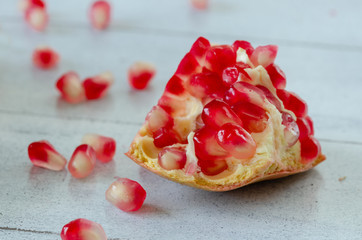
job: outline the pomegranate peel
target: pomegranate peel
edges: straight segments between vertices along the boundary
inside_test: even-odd
[[[296,95],[285,91],[285,97],[292,96],[286,100],[280,93],[285,86],[285,76],[278,66],[278,76],[272,70],[267,71],[267,66],[273,66],[278,47],[274,45],[253,48],[249,42],[238,41],[231,46],[200,44],[207,39],[199,38],[181,62],[176,74],[177,79],[172,78],[173,84],[184,86],[181,97],[174,88],[166,87],[164,94],[157,104],[170,115],[163,114],[162,126],[167,126],[162,132],[182,132],[182,137],[163,137],[160,145],[159,135],[150,130],[148,118],[134,139],[126,155],[141,166],[163,177],[179,183],[210,191],[229,191],[255,182],[283,177],[309,170],[326,159],[321,152],[320,144],[313,135],[312,120],[307,114],[306,103]],[[249,77],[236,77],[225,73],[233,79],[223,79],[224,70],[238,63],[238,59],[246,59],[241,65]],[[308,124],[310,131],[304,131],[301,139],[297,122],[300,117],[305,117],[305,125]],[[203,46],[199,52],[194,50],[194,45]],[[240,57],[241,53],[247,56]]]

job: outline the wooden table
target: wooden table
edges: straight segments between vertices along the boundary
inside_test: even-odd
[[[109,29],[101,32],[91,29],[87,16],[90,0],[48,1],[50,24],[44,33],[35,32],[28,27],[16,7],[16,1],[2,1],[0,10],[0,239],[58,239],[62,226],[72,220],[81,217],[101,223],[110,239],[362,239],[362,232],[362,62],[361,1],[263,1],[211,1],[209,10],[203,11],[193,10],[187,0],[113,1],[113,20]],[[287,88],[296,92],[309,103],[309,112],[315,122],[316,135],[328,160],[311,171],[282,179],[254,184],[238,190],[222,193],[206,192],[168,181],[141,168],[123,155],[143,121],[146,114],[159,98],[167,81],[171,77],[183,55],[187,52],[195,39],[202,34],[213,42],[230,44],[237,39],[250,40],[254,45],[276,43],[280,49],[276,61],[288,76]],[[84,133],[93,132],[115,137],[118,147],[115,160],[107,164],[97,164],[93,174],[84,180],[73,179],[67,171],[54,172],[32,166],[27,155],[27,146],[33,141],[48,139],[68,160]],[[105,99],[72,106],[58,98],[54,85],[60,74],[73,69],[84,78],[110,69],[117,80]],[[145,204],[137,213],[127,213],[120,211],[107,202],[104,195],[114,176],[126,177],[139,181],[148,192]],[[126,74],[129,66],[138,59],[153,62],[157,67],[157,76],[146,91],[133,92],[128,85]],[[45,71],[36,69],[31,62],[32,50],[39,45],[49,45],[61,53],[61,62],[56,69]]]

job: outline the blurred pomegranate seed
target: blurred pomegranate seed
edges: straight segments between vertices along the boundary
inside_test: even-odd
[[[57,52],[56,52],[52,49],[49,47],[39,47],[34,50],[32,57],[33,62],[36,67],[43,69],[49,69],[55,67],[58,63],[60,58]]]
[[[66,73],[59,78],[56,83],[56,87],[59,91],[60,92],[63,99],[70,103],[77,103],[81,102],[85,100],[85,93],[81,82],[79,77],[75,72],[71,71]]]
[[[189,0],[191,1],[191,5],[195,8],[200,10],[204,10],[208,8],[208,0]]]
[[[313,135],[314,135],[314,125],[312,120],[310,116],[306,116],[304,117],[306,121],[308,124],[310,130],[310,134]]]
[[[164,109],[157,105],[152,108],[152,109],[148,114],[146,117],[147,127],[152,133],[156,132],[158,130],[163,127],[170,128],[173,126],[173,119]]]
[[[107,28],[110,22],[111,14],[111,8],[110,4],[106,1],[102,0],[98,1],[95,1],[91,6],[89,14],[90,19],[92,26],[96,29],[102,30]]]
[[[82,143],[91,146],[95,152],[97,159],[104,163],[108,162],[112,160],[115,154],[116,150],[116,141],[112,138],[104,136],[97,134],[85,134],[82,139]]]
[[[238,125],[242,125],[242,123],[238,116],[235,113],[230,107],[230,106],[221,100],[215,99],[213,100],[207,104],[205,106],[202,113],[202,119],[204,123],[207,127],[210,127],[215,129],[219,129],[220,127],[226,123],[234,123]]]
[[[206,174],[204,175],[212,176],[216,175],[228,169],[228,166],[225,160],[216,160],[218,161],[208,159],[208,160],[199,159],[198,164],[200,166],[202,173]]]
[[[46,168],[51,170],[58,171],[63,170],[67,162],[67,161],[63,156],[59,154],[49,142],[45,140],[41,140],[43,141],[34,142],[29,145],[28,149],[28,153],[30,161],[36,166]]]
[[[278,46],[274,45],[267,45],[265,46],[260,46],[256,48],[253,52],[250,57],[251,62],[255,65],[253,66],[263,65],[261,66],[266,67],[269,65],[273,63],[276,57],[278,49]]]
[[[205,55],[207,51],[210,47],[210,43],[209,42],[206,38],[202,37],[199,37],[194,43],[191,48],[190,53],[191,55],[195,57],[197,61],[202,62],[204,61]]]
[[[45,8],[34,6],[32,6],[27,9],[25,13],[25,19],[28,24],[34,29],[38,31],[44,31],[48,23],[49,19],[48,20],[48,15]]]
[[[216,46],[210,47],[206,53],[205,59],[206,63],[205,63],[207,68],[212,71],[215,72],[221,76],[224,69],[231,66],[235,65],[236,61],[236,54],[234,50],[231,46],[225,45],[220,45]]]
[[[167,92],[176,95],[181,95],[185,92],[185,88],[184,87],[183,82],[180,78],[175,75],[168,81],[168,82],[165,88],[165,92]]]
[[[46,8],[46,5],[44,1],[40,0],[20,0],[19,3],[19,7],[21,11],[25,13],[29,8],[33,7]]]
[[[232,123],[227,123],[222,126],[218,132],[217,136],[217,140],[220,146],[227,150],[229,154],[236,158],[243,159],[250,158],[255,155],[256,149],[256,144],[254,140],[250,134],[244,129],[242,127]]]
[[[204,73],[200,73],[193,75],[189,78],[188,85],[188,89],[191,94],[192,95],[197,98],[202,99],[206,97],[217,98],[218,98],[222,97],[224,92],[226,88],[222,83],[222,79],[215,73],[211,72],[208,72]]]
[[[285,127],[284,132],[284,137],[286,142],[289,147],[293,146],[298,140],[300,132],[298,126],[296,122],[290,114],[286,112],[282,112],[282,123]]]
[[[75,220],[74,220],[63,226],[62,230],[60,235],[62,240],[107,240],[107,237],[101,225],[92,221],[86,219],[80,218]]]
[[[93,148],[90,146],[86,144],[82,144],[76,148],[69,162],[68,167],[69,172],[71,173],[73,177],[78,178],[82,178],[86,177],[91,174],[94,168],[96,160],[96,154]]]
[[[254,50],[253,46],[249,43],[251,42],[240,40],[236,40],[238,41],[235,41],[232,45],[233,48],[236,53],[239,48],[240,48],[244,49],[249,57],[250,57]]]
[[[277,89],[277,93],[278,97],[282,100],[283,103],[285,108],[292,111],[298,117],[303,117],[307,116],[308,110],[307,103],[296,94],[292,92],[289,92],[285,90],[281,89]]]
[[[319,143],[313,136],[310,136],[302,140],[301,141],[301,154],[302,160],[300,161],[304,164],[306,164],[313,161],[319,156],[321,149],[321,147]]]
[[[267,71],[274,87],[278,89],[284,89],[286,86],[286,78],[285,73],[281,70],[279,66],[273,63],[264,68],[267,70]]]
[[[117,180],[110,185],[106,192],[106,199],[118,208],[126,212],[135,211],[141,208],[145,200],[146,196],[146,192],[142,186],[138,182],[131,180],[127,178],[117,178]]]
[[[93,100],[103,98],[107,93],[114,81],[113,75],[109,72],[104,72],[104,73],[91,77],[88,78],[83,81],[83,86],[85,93],[86,98],[89,100]]]
[[[128,73],[128,78],[130,86],[134,88],[135,89],[141,90],[146,88],[151,80],[154,76],[156,72],[155,66],[149,63],[143,62],[136,62],[129,68]]]
[[[161,167],[167,170],[171,170],[180,169],[184,168],[184,167],[186,163],[186,154],[184,149],[172,148],[164,148],[158,155],[158,162]]]
[[[174,130],[167,128],[164,127],[159,129],[153,133],[154,143],[155,146],[159,148],[161,148],[175,144],[179,142],[180,142],[180,138],[177,133]]]
[[[256,105],[249,102],[240,102],[235,105],[232,108],[236,115],[241,119],[243,128],[249,132],[254,132],[258,133],[264,131],[267,126],[268,116],[263,108],[261,108]]]

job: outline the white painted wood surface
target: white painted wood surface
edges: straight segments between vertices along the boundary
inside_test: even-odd
[[[75,218],[83,217],[101,223],[110,239],[258,239],[262,238],[325,239],[360,239],[362,235],[362,177],[362,107],[362,76],[360,60],[362,56],[362,32],[356,27],[362,24],[362,3],[358,1],[215,1],[211,1],[208,11],[202,12],[190,8],[188,1],[113,1],[114,15],[110,30],[99,32],[92,30],[87,21],[86,14],[90,1],[54,1],[48,1],[51,22],[46,32],[38,34],[27,27],[17,9],[15,1],[2,1],[0,8],[0,239],[58,239],[62,226]],[[194,189],[165,180],[141,168],[123,155],[152,105],[156,103],[166,82],[175,70],[179,61],[199,34],[214,42],[231,43],[237,39],[248,39],[254,44],[279,44],[278,62],[288,76],[288,87],[308,101],[310,114],[315,121],[316,135],[321,141],[323,151],[328,160],[312,171],[283,179],[259,183],[228,193],[212,193]],[[27,146],[32,141],[47,139],[68,158],[83,136],[88,131],[113,136],[117,140],[118,150],[114,161],[104,165],[98,164],[93,174],[84,180],[74,180],[67,171],[53,172],[33,167],[27,157]],[[117,79],[107,98],[101,100],[72,106],[59,99],[54,86],[56,79],[67,70],[76,70],[83,78],[110,69]],[[148,192],[146,202],[140,211],[132,214],[121,212],[104,200],[104,192],[115,176],[127,177],[139,181]],[[126,78],[128,65],[137,60],[146,60],[155,63],[158,73],[148,90],[140,92],[130,90]],[[60,64],[55,70],[43,71],[33,68],[30,54],[37,45],[53,46],[62,56]],[[337,180],[346,175],[344,182]]]

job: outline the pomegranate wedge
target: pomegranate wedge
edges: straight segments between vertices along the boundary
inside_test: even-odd
[[[308,113],[307,103],[296,94],[286,89],[286,76],[279,66],[274,63],[279,48],[275,45],[254,47],[247,41],[237,40],[231,45],[212,45],[207,39],[199,37],[181,61],[174,74],[166,85],[164,92],[158,102],[147,116],[145,122],[134,139],[126,155],[143,167],[161,176],[180,183],[210,191],[229,191],[259,181],[278,178],[307,171],[326,159],[321,152],[320,144],[314,136],[313,122]]]

